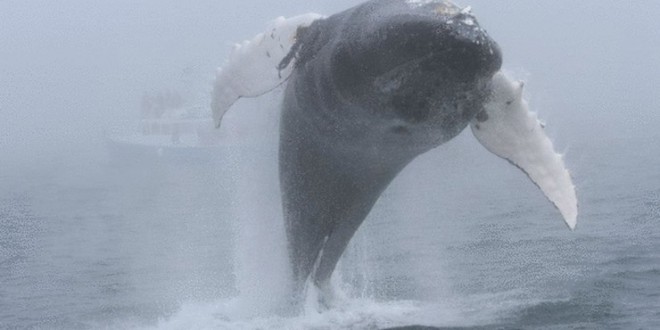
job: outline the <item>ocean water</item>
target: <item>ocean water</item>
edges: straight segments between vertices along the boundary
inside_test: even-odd
[[[333,279],[339,296],[331,310],[319,311],[310,300],[303,311],[292,313],[282,303],[288,277],[277,177],[276,145],[272,141],[225,148],[219,157],[205,159],[121,158],[99,145],[1,174],[0,197],[0,329],[377,329],[415,325],[467,329],[660,329],[660,151],[654,139],[620,137],[602,141],[572,140],[566,158],[578,188],[580,211],[577,231],[568,231],[559,214],[521,172],[484,150],[470,134],[465,134],[416,160],[401,173],[382,196],[348,248]]]

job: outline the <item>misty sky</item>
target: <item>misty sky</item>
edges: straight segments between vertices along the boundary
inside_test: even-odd
[[[262,30],[267,22],[279,15],[290,16],[311,11],[329,15],[360,2],[354,1],[289,0],[285,1],[226,1],[122,0],[110,1],[88,0],[0,0],[0,171],[19,170],[22,165],[46,162],[61,155],[83,152],[90,141],[102,141],[103,132],[111,126],[136,117],[141,95],[146,91],[181,87],[182,81],[201,95],[208,94],[215,67],[222,64],[233,43],[250,37]],[[601,138],[623,138],[632,135],[658,138],[660,119],[660,1],[583,0],[579,1],[519,1],[463,0],[459,4],[470,5],[482,25],[501,46],[504,56],[504,66],[528,81],[527,93],[533,107],[548,124],[548,131],[560,148],[569,148],[573,141]]]

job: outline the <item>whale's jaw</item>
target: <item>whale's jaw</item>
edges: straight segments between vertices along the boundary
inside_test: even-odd
[[[368,119],[369,129],[360,128],[349,135],[352,145],[357,140],[372,140],[367,137],[360,139],[355,136],[372,133],[378,134],[377,140],[387,140],[401,148],[418,148],[428,150],[456,136],[482,108],[490,94],[490,81],[502,64],[502,55],[499,47],[479,25],[476,19],[469,12],[460,10],[445,2],[428,2],[423,6],[412,6],[401,1],[385,1],[377,7],[365,5],[347,13],[342,28],[336,31],[336,41],[315,55],[314,62],[323,62],[327,79],[318,99],[336,99],[341,100],[323,115],[346,127],[358,127],[342,120],[354,120],[355,116]],[[345,117],[345,112],[337,112],[335,108],[351,109],[353,115]],[[352,23],[360,18],[368,22],[362,25]]]

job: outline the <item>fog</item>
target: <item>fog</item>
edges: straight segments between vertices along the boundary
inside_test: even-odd
[[[289,16],[311,11],[330,14],[359,3],[355,1],[281,1],[275,6],[272,2],[250,1],[231,3],[207,0],[190,3],[179,1],[57,1],[5,1],[0,2],[0,118],[2,163],[35,163],[48,154],[62,155],[74,150],[82,142],[96,141],[108,127],[133,118],[143,92],[167,88],[181,88],[183,74],[188,74],[186,85],[193,86],[200,95],[209,94],[215,68],[222,64],[232,44],[257,34],[273,16]],[[469,2],[481,23],[502,47],[506,68],[527,80],[527,92],[533,107],[550,125],[550,131],[562,146],[569,146],[574,139],[622,138],[632,135],[654,136],[660,119],[658,114],[660,73],[660,25],[657,21],[660,4],[650,1],[629,3],[618,1],[552,1],[546,2],[512,1],[496,2],[475,0]]]
[[[189,105],[208,105],[216,68],[225,61],[233,44],[258,34],[274,17],[313,12],[329,15],[362,2],[354,0],[213,1],[133,0],[100,1],[66,0],[0,0],[0,197],[26,194],[44,184],[67,187],[89,180],[114,183],[137,179],[130,167],[108,172],[114,165],[106,144],[108,135],[116,129],[136,126],[143,94],[167,90],[180,91]],[[546,130],[572,171],[579,193],[601,189],[594,180],[605,180],[612,172],[597,172],[582,151],[610,148],[604,162],[616,163],[625,182],[625,169],[635,170],[642,162],[658,162],[660,151],[660,11],[660,1],[574,0],[537,1],[519,0],[459,0],[458,5],[470,5],[480,24],[501,45],[505,69],[526,82],[525,93],[531,107],[547,123]],[[226,117],[228,127],[238,126],[249,135],[271,137],[273,132],[261,133],[277,115],[278,91],[262,100],[241,101]],[[450,143],[449,156],[460,154],[483,161],[493,159],[468,133]],[[263,163],[266,178],[248,170],[233,171],[276,185],[276,148],[272,144],[266,153],[271,161]],[[464,182],[467,189],[476,187],[469,170],[485,170],[479,161],[456,164],[446,160],[454,168],[467,167],[456,182]],[[404,180],[423,184],[424,179],[414,178],[414,170],[407,170],[394,186],[413,190],[414,184],[406,184]],[[186,243],[194,244],[196,236],[219,230],[206,223],[190,231]],[[254,203],[278,213],[279,200],[268,195]],[[192,204],[211,211],[215,201],[209,196]],[[255,160],[244,155],[231,160],[234,169]],[[202,183],[209,169],[196,173],[191,169],[189,180]],[[167,201],[153,204],[159,216],[167,217]],[[490,180],[494,186],[506,189],[498,180],[503,170],[496,169]],[[595,218],[577,218],[589,229],[597,226]],[[249,209],[254,205],[235,199],[231,206]],[[126,196],[141,197],[142,191],[131,186]],[[236,198],[259,195],[259,192],[239,193]],[[168,184],[151,182],[158,189],[168,189]],[[635,192],[636,186],[620,186],[623,191]],[[657,175],[634,182],[657,181]],[[201,286],[216,282],[199,280],[198,294]],[[57,212],[81,213],[73,204],[71,210]],[[587,210],[596,211],[595,204],[587,202]],[[219,174],[228,169],[222,164],[216,168]],[[646,198],[656,205],[659,196]],[[444,196],[442,192],[431,191],[427,194]],[[0,256],[8,249],[0,244]],[[212,189],[205,187],[202,192],[209,195]],[[182,260],[194,253],[186,250]],[[448,187],[453,193],[463,187]],[[249,246],[242,254],[252,254]],[[417,210],[419,218],[427,211]]]

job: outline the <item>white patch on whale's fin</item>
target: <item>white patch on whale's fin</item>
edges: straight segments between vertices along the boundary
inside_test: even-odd
[[[254,97],[259,96],[272,90],[284,82],[290,75],[294,67],[293,63],[283,68],[279,68],[280,63],[289,53],[296,40],[298,28],[309,26],[314,21],[324,17],[318,14],[309,13],[289,18],[279,17],[270,23],[266,31],[257,35],[252,39],[235,45],[226,63],[217,70],[213,93],[213,97],[211,105],[213,117],[216,127],[220,126],[222,117],[235,101],[242,97]]]
[[[525,172],[529,177],[542,191],[545,195],[559,210],[570,229],[575,229],[578,211],[576,192],[569,173],[565,166],[561,155],[555,153],[552,143],[543,130],[543,125],[538,119],[536,114],[529,111],[527,102],[522,98],[522,83],[513,81],[501,72],[497,72],[493,78],[492,83],[492,94],[489,101],[485,104],[484,111],[476,116],[471,123],[473,133],[483,146],[496,155],[505,159]]]

